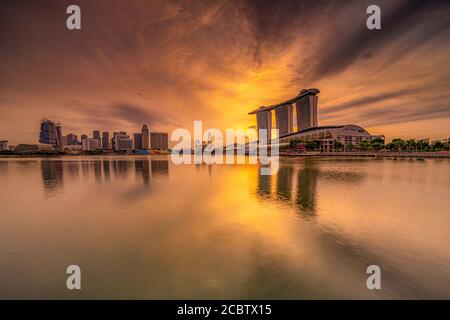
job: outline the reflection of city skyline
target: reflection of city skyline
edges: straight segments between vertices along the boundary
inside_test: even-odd
[[[81,161],[42,160],[40,164],[43,184],[45,189],[48,191],[64,188],[64,175],[73,179],[78,179],[81,177],[85,179],[93,178],[98,183],[108,182],[112,179],[126,179],[133,171],[136,177],[141,177],[145,186],[149,186],[152,178],[168,177],[169,171],[169,165],[168,160],[160,159],[156,160],[152,159],[118,160],[100,159]]]
[[[336,170],[331,170],[323,168],[315,162],[306,160],[302,166],[287,164],[281,165],[276,175],[258,175],[257,195],[264,200],[269,200],[292,205],[300,210],[301,213],[307,216],[314,216],[316,212],[317,198],[317,187],[320,179],[325,179],[329,182],[346,183],[357,183],[365,177],[361,173]]]

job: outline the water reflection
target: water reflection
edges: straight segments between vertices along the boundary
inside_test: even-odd
[[[315,214],[316,194],[318,175],[319,177],[319,169],[315,168],[313,164],[307,164],[306,167],[298,171],[297,180],[297,190],[296,203],[300,210],[304,213],[311,216]]]
[[[63,188],[65,170],[68,177],[75,180],[79,178],[81,166],[81,174],[86,182],[90,179],[94,179],[96,183],[111,182],[113,172],[116,179],[127,179],[133,171],[136,177],[141,177],[144,185],[149,186],[152,177],[156,178],[163,177],[168,177],[169,173],[169,161],[164,159],[158,160],[139,159],[131,160],[100,159],[77,161],[41,160],[41,169],[42,179],[44,186],[47,190],[52,190],[58,188]],[[2,162],[1,168],[7,168],[7,162]],[[134,165],[134,172],[132,169]]]
[[[81,165],[83,177],[86,179],[90,178],[89,177],[89,162],[87,161],[82,161]]]
[[[292,194],[292,184],[294,173],[294,168],[291,166],[282,166],[279,170],[277,174],[277,193],[278,199],[283,200],[291,200]]]
[[[113,161],[113,169],[116,177],[120,177],[125,178],[128,174],[131,168],[132,163],[131,161],[123,160],[115,160],[117,161]]]
[[[108,160],[104,160],[102,161],[103,165],[103,172],[105,180],[106,181],[110,181],[111,177],[110,168],[110,161]]]
[[[151,163],[151,168],[152,176],[158,176],[167,177],[169,172],[169,165],[167,160],[152,160]]]
[[[41,170],[43,183],[46,190],[51,191],[63,187],[63,167],[62,162],[58,161],[44,160],[41,163]]]
[[[272,180],[270,175],[260,175],[262,174],[258,175],[258,187],[257,194],[263,197],[265,197],[270,196],[271,192],[271,182]]]
[[[70,161],[66,163],[66,167],[68,175],[69,175],[73,178],[78,178],[79,174],[79,162],[77,161]]]
[[[9,168],[8,161],[0,161],[0,184],[2,181],[6,181],[6,176],[7,178]]]
[[[135,169],[137,176],[138,174],[142,175],[142,178],[145,185],[148,186],[150,182],[150,167],[149,160],[135,160]]]
[[[316,159],[281,159],[279,172],[272,176],[259,176],[257,166],[198,165],[174,166],[161,156],[136,156],[106,156],[46,158],[30,162],[10,160],[8,164],[0,164],[1,217],[0,234],[0,264],[0,298],[57,298],[118,299],[194,298],[199,299],[271,299],[400,298],[449,298],[450,245],[448,212],[444,205],[449,199],[449,162],[339,161]],[[89,271],[89,289],[75,294],[65,289],[64,267],[75,262]],[[366,269],[369,264],[378,264],[382,269],[382,290],[366,290]],[[23,201],[23,193],[31,201]]]
[[[313,217],[316,211],[317,195],[317,187],[320,179],[324,179],[328,183],[360,183],[366,176],[366,174],[358,171],[344,171],[339,166],[339,161],[327,163],[332,165],[328,167],[320,166],[317,161],[307,159],[301,163],[282,163],[277,174],[273,176],[263,175],[258,175],[257,190],[256,194],[262,199],[278,202],[291,205],[297,208],[301,214],[307,217]]]
[[[100,161],[98,160],[94,160],[92,163],[95,179],[97,183],[100,183],[102,180],[102,166]]]

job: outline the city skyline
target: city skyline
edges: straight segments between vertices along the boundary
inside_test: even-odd
[[[142,127],[141,132],[137,133],[128,134],[124,131],[114,131],[110,139],[109,131],[92,130],[91,138],[88,134],[81,134],[81,139],[78,141],[78,135],[72,132],[64,134],[61,123],[48,119],[42,119],[38,138],[39,144],[49,145],[58,150],[63,150],[68,148],[77,146],[84,151],[92,151],[96,150],[111,151],[123,151],[157,149],[161,150],[169,148],[169,144],[168,133],[162,132],[149,132],[148,127],[145,123]],[[21,146],[35,146],[39,148],[37,144],[20,143]],[[8,141],[4,140],[6,143],[0,150],[7,150],[7,145]]]
[[[202,120],[206,127],[245,129],[256,124],[255,119],[247,115],[248,110],[282,101],[300,88],[317,87],[321,89],[321,108],[318,115],[323,125],[358,123],[374,134],[385,134],[387,141],[396,137],[441,139],[449,136],[450,98],[447,91],[450,85],[448,56],[450,52],[450,43],[447,36],[450,5],[444,1],[381,1],[382,30],[369,30],[365,27],[367,2],[351,1],[345,3],[296,1],[259,2],[253,1],[226,1],[192,2],[188,5],[177,1],[156,1],[141,3],[113,1],[105,11],[101,3],[90,1],[78,1],[82,14],[82,30],[70,31],[65,26],[65,3],[51,1],[18,3],[7,0],[0,14],[2,23],[0,38],[2,42],[0,74],[0,139],[7,139],[10,144],[33,142],[39,121],[46,116],[66,124],[67,133],[78,129],[80,134],[94,127],[111,132],[117,127],[131,133],[138,124],[147,123],[155,130],[169,132],[179,127],[190,128],[194,120]]]

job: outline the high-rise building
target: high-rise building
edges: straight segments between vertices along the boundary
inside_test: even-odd
[[[150,145],[151,149],[168,149],[168,135],[167,133],[157,132],[154,132],[150,133]]]
[[[116,142],[116,138],[119,134],[119,132],[113,132],[113,135],[111,139],[111,143],[112,149],[116,150],[117,149]]]
[[[133,150],[133,140],[128,137],[123,137],[123,136],[119,138],[118,143],[118,150],[121,151],[129,151]]]
[[[57,122],[55,129],[56,127],[56,148],[61,148],[63,144],[62,143],[62,132],[61,125],[58,123]]]
[[[6,140],[0,140],[0,151],[8,150],[8,141]]]
[[[304,95],[300,99],[296,101],[297,122],[298,132],[309,128],[318,126],[317,115],[317,111],[318,97],[315,92],[310,93],[302,92],[300,93]]]
[[[313,128],[318,127],[317,112],[318,98],[319,90],[315,88],[301,90],[297,96],[281,103],[265,107],[260,107],[248,114],[256,114],[259,141],[263,139],[260,136],[259,129],[263,129],[267,130],[267,135],[264,136],[270,144],[272,138],[271,134],[272,122],[272,110],[275,110],[276,127],[279,131],[278,138],[284,136],[294,134],[294,111],[296,115],[297,132]],[[295,111],[293,106],[295,103]]]
[[[56,124],[52,121],[47,119],[45,119],[41,121],[39,140],[40,143],[45,144],[49,144],[55,147],[56,148],[60,148],[62,145],[62,137],[61,128],[60,124]]]
[[[77,135],[72,134],[68,134],[66,135],[67,145],[77,145],[79,144]]]
[[[84,138],[86,139],[82,139],[82,150],[88,151],[91,150],[96,150],[101,149],[100,139],[87,138]]]
[[[147,125],[144,124],[141,131],[142,135],[141,139],[142,141],[142,149],[148,149],[150,148],[149,139],[149,131]]]
[[[143,149],[142,146],[142,134],[140,133],[134,133],[134,149],[139,150]]]
[[[109,132],[103,132],[102,135],[102,149],[106,150],[111,148],[110,145]]]
[[[114,132],[113,141],[114,149],[118,151],[121,150],[132,150],[132,145],[133,145],[132,141],[126,133],[127,132]],[[121,143],[122,140],[129,140],[130,142]],[[130,143],[130,146],[127,145]]]
[[[101,139],[100,136],[100,131],[96,130],[94,130],[93,133],[93,139],[101,140],[99,139]]]
[[[269,110],[267,111],[262,111],[257,113],[256,115],[257,119],[257,123],[258,129],[259,129],[265,129],[266,131],[265,135],[266,143],[270,142],[272,137],[271,136],[272,122],[272,118],[271,111]],[[260,137],[260,133],[259,130],[258,130],[258,139],[262,141],[263,137]]]

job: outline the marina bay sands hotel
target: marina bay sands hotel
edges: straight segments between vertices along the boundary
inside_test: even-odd
[[[318,126],[318,94],[321,92],[315,88],[301,90],[298,95],[291,99],[271,106],[263,106],[248,113],[251,115],[256,113],[258,129],[267,129],[266,141],[270,143],[273,137],[271,132],[272,126],[272,110],[275,114],[276,127],[279,131],[279,144],[288,143],[294,139],[306,141],[317,141],[321,142],[321,151],[331,151],[334,145],[334,141],[338,141],[345,146],[352,144],[357,145],[364,140],[370,141],[376,138],[380,138],[384,139],[384,136],[374,136],[369,134],[366,130],[359,126],[355,125]],[[294,119],[296,123],[294,127]],[[262,137],[258,137],[260,141]]]

